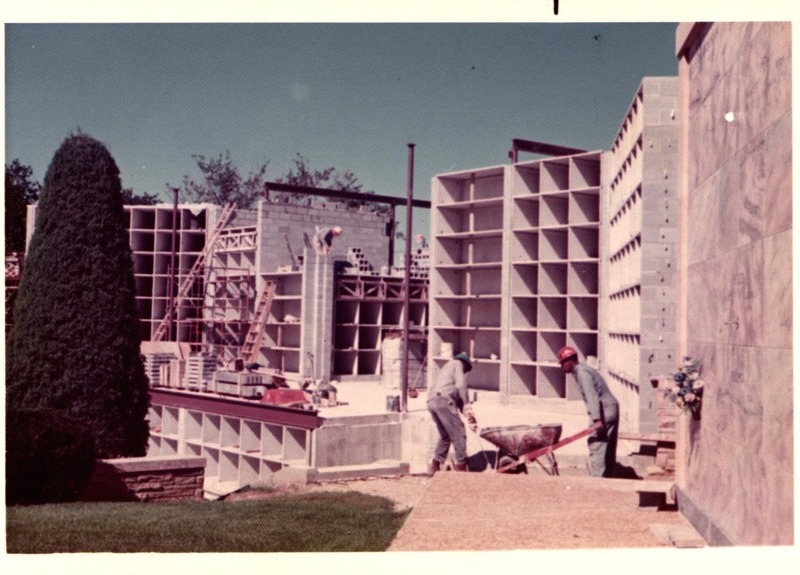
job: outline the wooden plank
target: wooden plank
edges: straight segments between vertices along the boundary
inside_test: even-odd
[[[675,438],[673,434],[661,433],[648,433],[626,432],[618,432],[618,440],[628,440],[661,443],[675,443]]]

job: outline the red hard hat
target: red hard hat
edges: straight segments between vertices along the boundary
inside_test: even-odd
[[[566,360],[572,357],[577,357],[577,351],[573,348],[569,346],[564,346],[559,350],[557,355],[559,363],[563,363]]]

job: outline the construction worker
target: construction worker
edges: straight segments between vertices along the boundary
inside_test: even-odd
[[[568,345],[560,349],[558,353],[558,360],[564,373],[573,374],[585,403],[592,424],[601,424],[600,428],[588,438],[590,471],[592,476],[611,477],[615,466],[619,415],[619,404],[609,389],[604,379],[596,369],[584,363],[579,363],[577,351]]]
[[[328,254],[331,250],[333,238],[342,234],[342,228],[338,226],[333,226],[335,227],[318,229],[315,238],[315,249],[317,254],[322,255]]]
[[[477,430],[477,421],[468,399],[468,393],[465,376],[472,368],[471,360],[466,353],[459,353],[443,366],[436,381],[428,391],[427,406],[439,433],[439,437],[429,471],[433,474],[440,470],[447,457],[451,443],[455,452],[455,471],[467,471],[466,430],[460,416],[461,411],[466,416],[472,430]]]

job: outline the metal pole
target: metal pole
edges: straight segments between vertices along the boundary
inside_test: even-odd
[[[395,205],[390,205],[390,220],[389,224],[390,228],[389,232],[388,265],[390,269],[394,266],[395,232],[396,234],[396,214]]]
[[[412,217],[413,195],[414,151],[415,144],[408,143],[408,171],[406,215],[405,255],[404,262],[405,267],[404,274],[404,298],[402,360],[401,371],[401,411],[407,412],[408,373],[409,355],[409,323],[410,301],[410,276],[411,254]]]
[[[172,188],[173,194],[173,209],[172,218],[173,224],[171,242],[171,251],[170,268],[168,292],[168,302],[170,307],[174,305],[175,285],[175,261],[177,242],[177,227],[178,205],[179,187]],[[167,341],[171,341],[173,332],[173,323],[177,310],[172,310],[169,317]]]

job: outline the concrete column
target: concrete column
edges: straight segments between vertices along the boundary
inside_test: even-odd
[[[334,259],[327,255],[319,255],[305,249],[303,266],[304,278],[302,294],[303,306],[302,316],[303,330],[300,365],[301,374],[326,381],[330,380],[332,369],[332,333],[334,320],[333,303]]]

